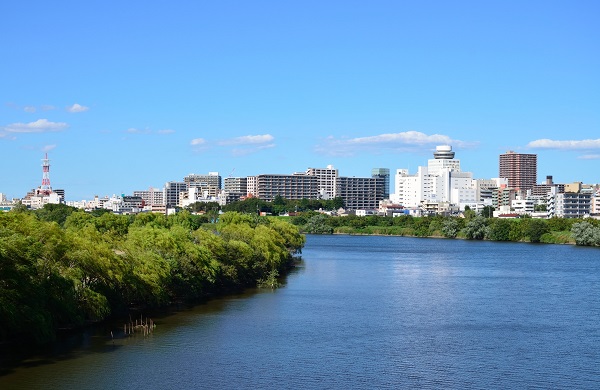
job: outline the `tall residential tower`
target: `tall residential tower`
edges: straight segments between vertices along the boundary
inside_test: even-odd
[[[530,189],[537,183],[537,154],[528,154],[516,153],[513,151],[509,151],[499,156],[499,177],[508,179],[508,187],[524,191]]]

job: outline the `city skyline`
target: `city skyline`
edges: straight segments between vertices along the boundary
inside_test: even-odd
[[[465,168],[479,178],[498,177],[498,156],[509,151],[538,154],[538,180],[552,174],[556,183],[600,183],[597,166],[600,162],[599,59],[600,28],[594,19],[600,8],[596,2],[583,1],[572,4],[534,1],[485,4],[473,2],[418,4],[387,2],[370,5],[348,2],[307,2],[297,5],[262,2],[250,4],[198,4],[184,1],[177,8],[146,4],[106,2],[101,6],[9,3],[0,6],[5,21],[0,27],[1,47],[7,59],[0,64],[0,150],[4,164],[0,180],[0,191],[13,199],[42,184],[41,158],[49,152],[52,188],[65,188],[67,200],[76,200],[163,186],[166,181],[181,180],[186,174],[218,171],[223,177],[290,173],[334,164],[342,176],[370,177],[371,168],[408,168],[412,173],[429,159],[436,145],[450,144]]]

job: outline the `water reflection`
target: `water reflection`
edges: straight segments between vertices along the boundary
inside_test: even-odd
[[[354,389],[391,388],[596,388],[600,382],[599,365],[600,330],[597,325],[600,318],[600,263],[597,249],[556,246],[384,237],[309,236],[303,255],[304,261],[289,277],[281,289],[252,291],[154,317],[158,328],[148,337],[115,338],[114,342],[106,335],[121,324],[78,336],[61,346],[57,354],[23,363],[0,379],[0,388],[112,389],[145,388],[309,388]]]

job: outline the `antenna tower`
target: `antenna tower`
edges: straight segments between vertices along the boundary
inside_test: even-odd
[[[42,160],[43,174],[42,183],[39,192],[44,195],[49,195],[52,191],[50,183],[49,173],[50,169],[50,165],[48,157],[46,152],[44,160],[43,158]]]

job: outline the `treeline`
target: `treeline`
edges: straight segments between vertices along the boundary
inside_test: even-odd
[[[246,213],[264,213],[276,215],[293,212],[302,212],[320,210],[335,210],[344,207],[343,199],[339,197],[330,200],[314,199],[288,200],[278,195],[271,202],[256,198],[249,198],[242,201],[233,202],[221,207],[215,202],[197,202],[187,207],[188,210],[194,212],[206,212],[209,216],[221,210],[226,212],[231,211]]]
[[[279,274],[290,265],[294,254],[301,250],[305,240],[296,227],[287,222],[232,212],[220,215],[216,223],[206,224],[204,218],[185,211],[169,216],[145,213],[134,216],[123,216],[105,212],[87,213],[60,205],[48,206],[36,212],[18,210],[0,214],[0,342],[15,337],[28,337],[41,342],[53,339],[57,329],[77,327],[91,321],[98,321],[134,306],[164,306],[176,301],[196,301],[207,296],[260,284],[275,285]]]
[[[414,217],[406,215],[397,217],[371,216],[360,217],[356,216],[329,216],[318,213],[306,213],[292,218],[291,222],[299,227],[303,232],[317,234],[343,233],[348,234],[374,234],[425,237],[439,237],[502,241],[556,243],[574,243],[578,245],[600,246],[600,221],[592,219],[577,219],[555,218],[547,219],[517,218],[513,219],[493,218],[486,218],[471,211],[465,218],[459,217],[436,216]]]

